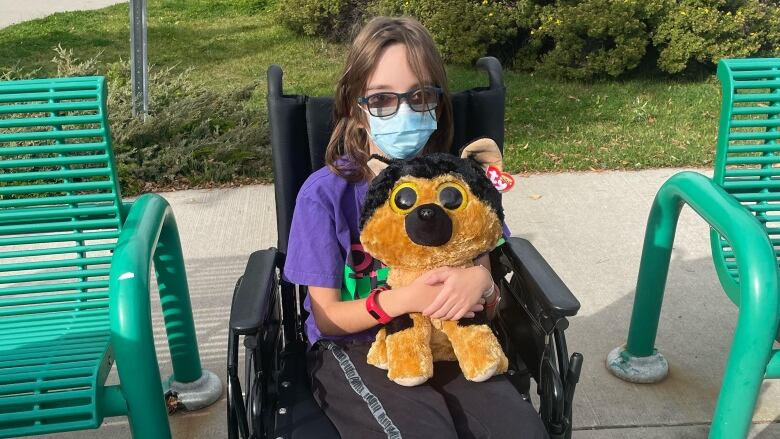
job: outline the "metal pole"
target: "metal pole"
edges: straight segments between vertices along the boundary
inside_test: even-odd
[[[146,0],[130,0],[131,53],[132,112],[134,116],[140,114],[145,118],[148,112],[148,71],[147,48],[147,13]]]

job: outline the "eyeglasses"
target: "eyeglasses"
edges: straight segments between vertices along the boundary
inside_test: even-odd
[[[437,107],[439,99],[442,93],[442,89],[438,87],[427,86],[420,89],[413,90],[405,93],[386,92],[382,92],[363,97],[358,98],[358,103],[366,106],[371,115],[377,117],[386,117],[394,115],[398,110],[402,99],[406,100],[412,110],[419,112],[424,112],[433,110]]]

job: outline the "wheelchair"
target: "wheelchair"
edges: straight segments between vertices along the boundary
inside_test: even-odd
[[[331,134],[333,98],[283,94],[281,68],[273,64],[268,70],[268,111],[272,142],[278,241],[277,246],[251,254],[243,276],[237,282],[232,300],[227,357],[227,420],[229,438],[340,438],[338,432],[316,403],[310,390],[306,367],[307,342],[304,330],[306,315],[303,305],[307,287],[289,283],[281,279],[297,192],[307,177],[324,165],[325,148]],[[510,362],[508,379],[526,400],[530,399],[531,379],[535,380],[539,401],[539,412],[551,439],[569,439],[572,431],[572,402],[583,359],[579,352],[569,356],[564,332],[568,325],[567,318],[578,313],[580,303],[529,241],[512,236],[490,254],[492,274],[503,295],[497,315],[491,324]],[[471,140],[490,136],[503,150],[505,90],[500,63],[494,57],[478,59],[477,66],[487,72],[489,85],[452,94],[454,125],[453,154]],[[243,341],[243,383],[240,378],[240,341]]]

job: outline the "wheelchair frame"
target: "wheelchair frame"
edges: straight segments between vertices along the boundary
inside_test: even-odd
[[[338,433],[313,399],[307,379],[303,300],[307,287],[292,284],[281,279],[294,202],[298,189],[310,172],[321,167],[330,128],[330,115],[327,111],[333,99],[282,94],[282,71],[277,65],[268,69],[268,101],[274,161],[278,240],[278,247],[255,252],[250,256],[244,275],[237,281],[231,309],[227,364],[228,401],[227,408],[229,438],[339,438]],[[579,352],[569,356],[564,332],[568,325],[567,317],[577,314],[580,303],[529,241],[513,237],[490,254],[493,276],[501,291],[503,299],[492,325],[510,361],[509,380],[528,400],[531,377],[536,382],[540,400],[540,415],[552,439],[569,439],[572,431],[572,402],[583,359]],[[479,59],[476,65],[488,72],[490,87],[473,88],[453,95],[453,108],[456,122],[454,150],[474,138],[489,136],[503,147],[504,89],[500,63],[493,57]],[[239,379],[241,338],[244,345],[244,388]],[[312,163],[294,167],[289,161],[308,154]],[[475,123],[464,116],[467,110],[483,117]],[[291,124],[306,127],[306,131],[291,129]]]

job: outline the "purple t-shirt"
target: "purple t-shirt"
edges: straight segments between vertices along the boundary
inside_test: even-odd
[[[323,167],[309,176],[302,186],[297,196],[289,238],[283,277],[290,282],[302,285],[341,289],[344,282],[345,266],[354,266],[352,252],[361,252],[359,222],[362,207],[366,197],[368,185],[366,181],[351,183],[335,174],[327,167]],[[316,326],[311,308],[310,298],[307,294],[303,306],[309,314],[304,326],[310,344],[323,338],[372,342],[377,328],[348,336],[342,337],[324,336]],[[372,269],[361,263],[358,269]]]
[[[378,269],[379,265],[363,250],[359,240],[360,233],[359,220],[369,185],[365,181],[351,183],[335,174],[327,167],[323,167],[309,176],[302,186],[297,196],[288,243],[288,249],[283,274],[284,279],[294,284],[341,289],[343,301],[363,297],[362,293],[356,292],[355,282],[360,280],[363,293],[370,291],[369,284],[377,283],[377,271],[380,282],[386,275],[386,269]],[[348,336],[336,337],[323,335],[315,323],[308,294],[304,301],[304,309],[310,313],[305,323],[306,334],[311,345],[324,338],[336,340],[366,343],[373,341],[378,327]],[[505,238],[509,236],[509,231],[504,224],[503,229]],[[350,282],[349,288],[344,286]]]

